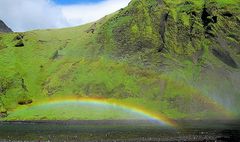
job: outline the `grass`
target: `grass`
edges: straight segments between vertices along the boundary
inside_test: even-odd
[[[24,119],[61,119],[61,112],[51,115],[46,111],[39,109],[21,112],[15,111],[24,106],[19,105],[19,102],[33,101],[33,105],[47,98],[72,96],[96,98],[106,98],[146,109],[153,112],[162,114],[170,118],[178,119],[187,118],[194,119],[213,118],[220,117],[225,118],[228,111],[238,114],[238,96],[239,92],[234,85],[229,85],[232,80],[217,80],[221,75],[218,68],[224,67],[223,73],[226,70],[232,70],[231,78],[240,74],[237,69],[233,69],[224,64],[211,54],[211,46],[215,41],[205,38],[203,25],[199,18],[203,4],[202,1],[194,1],[192,5],[184,5],[182,1],[171,1],[165,0],[166,5],[162,8],[156,7],[157,2],[153,0],[149,1],[142,1],[132,1],[129,7],[111,15],[107,16],[96,22],[77,27],[53,30],[39,30],[22,33],[0,34],[0,109],[1,113],[8,113],[9,117],[2,119],[9,119],[13,120]],[[165,11],[170,11],[170,19],[164,34],[167,51],[158,53],[160,45],[164,42],[158,31],[160,27],[156,21],[160,21],[161,16]],[[192,22],[186,12],[197,10],[198,16],[195,20],[194,35],[193,33],[195,47],[193,47],[187,32]],[[19,41],[14,38],[19,35],[23,35],[24,47],[14,47]],[[72,119],[71,110],[66,108],[63,119]],[[93,119],[85,112],[74,119],[80,119],[84,118]],[[225,105],[223,100],[228,92],[231,97],[226,97],[229,102],[233,101],[235,103]],[[200,52],[203,47],[203,52],[196,63],[191,60]],[[105,118],[112,118],[111,113],[103,112]],[[218,4],[225,5],[231,3],[228,1],[219,1]],[[104,119],[104,118],[90,114],[96,119]],[[224,22],[218,25],[214,25],[217,29],[223,25]],[[94,34],[87,32],[90,28],[94,30]],[[211,66],[213,70],[206,69],[205,66]],[[239,32],[233,28],[228,30],[234,32]],[[217,90],[221,84],[227,84],[224,86]],[[221,90],[221,89],[229,91],[223,94]],[[41,112],[41,115],[35,116],[36,112]],[[209,81],[204,81],[209,77]],[[231,4],[236,5],[233,1]],[[234,81],[238,82],[239,78]],[[222,109],[218,107],[222,105]],[[76,114],[75,110],[72,114]]]

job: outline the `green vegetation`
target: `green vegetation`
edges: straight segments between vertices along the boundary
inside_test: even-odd
[[[13,116],[16,109],[23,106],[36,103],[47,98],[72,96],[96,98],[107,98],[135,106],[139,106],[153,112],[162,114],[168,117],[177,119],[184,118],[200,119],[205,118],[227,118],[227,111],[239,116],[240,100],[240,93],[239,89],[240,79],[239,69],[240,57],[240,30],[239,26],[240,20],[239,2],[220,0],[212,1],[194,0],[132,0],[129,6],[96,22],[77,27],[54,30],[42,30],[19,33],[0,34],[0,116]],[[27,115],[22,113],[22,118]]]

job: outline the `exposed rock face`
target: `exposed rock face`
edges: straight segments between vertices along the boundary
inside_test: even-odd
[[[1,19],[0,22],[0,33],[3,32],[1,33],[6,33],[13,32]]]
[[[157,55],[159,56],[168,54],[168,56],[176,58],[186,59],[188,60],[193,58],[200,51],[206,53],[198,56],[199,62],[201,62],[209,50],[213,52],[208,56],[215,56],[212,58],[217,59],[227,66],[233,68],[238,68],[240,63],[239,52],[240,48],[239,37],[240,32],[239,17],[239,10],[236,3],[224,3],[225,6],[214,0],[197,2],[189,0],[176,1],[172,3],[166,0],[163,2],[160,0],[132,0],[128,8],[123,9],[116,16],[111,19],[104,25],[102,33],[103,39],[113,36],[114,42],[105,40],[104,43],[106,47],[117,47],[115,53],[120,56],[134,56],[137,54],[141,54],[141,56],[151,64],[156,60]]]

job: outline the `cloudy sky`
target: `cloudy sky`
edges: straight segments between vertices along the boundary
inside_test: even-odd
[[[121,8],[125,7],[131,0],[0,0],[0,19],[4,21],[10,28],[17,32],[26,31],[37,29],[60,28],[73,26],[77,26],[86,23],[95,21],[106,15],[116,11]]]

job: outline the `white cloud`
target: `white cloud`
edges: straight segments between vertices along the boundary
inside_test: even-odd
[[[7,25],[15,31],[25,31],[37,29],[57,28],[61,28],[71,26],[75,26],[83,24],[90,22],[95,21],[106,15],[118,10],[119,9],[126,6],[131,0],[106,0],[102,2],[94,4],[82,4],[62,6],[54,4],[51,0],[0,0],[0,19],[4,21]]]
[[[68,26],[67,20],[65,18],[62,13],[60,8],[49,1],[47,0],[0,0],[0,19],[1,19],[11,28],[15,31],[23,31],[36,29],[51,28],[55,28],[59,27]]]
[[[61,8],[64,16],[70,24],[74,26],[79,25],[79,23],[82,24],[95,21],[95,20],[99,19],[104,16],[112,13],[126,6],[131,1],[129,0],[106,0],[102,2],[95,4],[78,5],[62,6]]]

